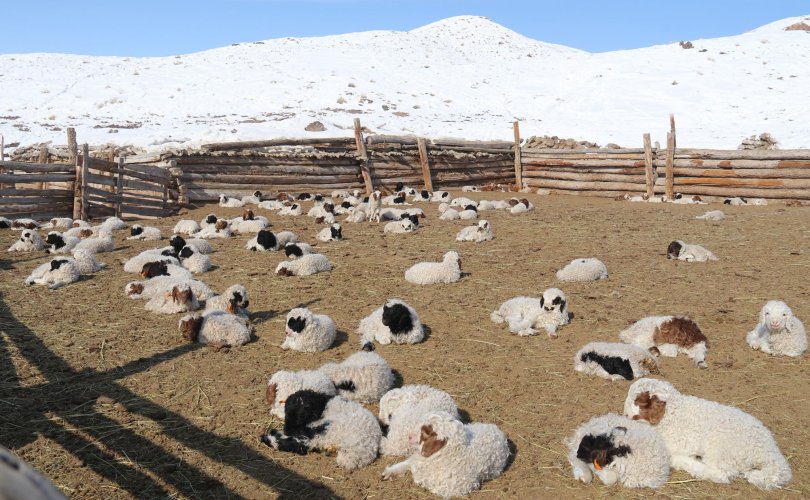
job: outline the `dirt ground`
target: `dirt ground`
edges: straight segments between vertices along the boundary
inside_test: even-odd
[[[386,235],[374,224],[344,224],[345,241],[316,245],[333,263],[334,271],[305,278],[282,278],[271,274],[283,254],[246,252],[245,237],[213,241],[215,269],[201,277],[217,291],[237,282],[248,287],[256,331],[254,343],[222,353],[182,342],[175,317],[150,314],[142,302],[123,297],[123,285],[135,277],[123,273],[120,261],[156,244],[123,240],[128,233],[117,232],[117,251],[100,256],[109,269],[57,291],[21,285],[31,269],[48,258],[41,254],[0,254],[0,442],[47,475],[63,492],[73,498],[178,497],[388,498],[395,499],[431,497],[407,476],[384,483],[380,473],[393,459],[381,458],[365,469],[347,473],[335,465],[333,457],[317,454],[302,456],[277,452],[258,443],[257,436],[269,426],[283,425],[269,414],[263,394],[268,376],[277,370],[314,368],[325,362],[343,359],[360,348],[356,324],[391,296],[411,303],[432,332],[424,344],[377,347],[406,384],[430,384],[449,392],[472,421],[497,423],[507,434],[515,451],[514,461],[499,479],[485,483],[474,498],[636,498],[654,493],[574,481],[561,440],[590,417],[622,410],[628,384],[584,376],[572,370],[573,354],[592,340],[616,341],[619,330],[646,315],[687,314],[696,320],[710,339],[709,370],[699,370],[685,357],[662,359],[662,375],[683,392],[739,407],[757,417],[771,430],[793,469],[793,482],[783,491],[767,494],[740,480],[727,486],[698,481],[679,471],[655,494],[663,498],[797,498],[810,496],[810,460],[801,450],[810,449],[809,358],[775,358],[749,349],[744,339],[768,299],[783,299],[810,325],[810,209],[773,204],[765,207],[688,206],[618,202],[601,199],[528,195],[538,208],[517,217],[502,211],[485,212],[497,239],[481,244],[455,242],[455,233],[470,221],[438,221],[435,204],[421,204],[430,217],[415,235]],[[516,295],[537,295],[552,285],[565,290],[575,317],[557,339],[516,337],[488,318],[501,302]],[[342,333],[337,346],[318,354],[281,351],[286,312],[300,304],[333,317]],[[466,276],[457,284],[422,287],[405,283],[402,272],[416,261],[437,260],[449,249],[460,251]],[[575,257],[598,256],[609,268],[608,280],[581,284],[559,283],[553,273]],[[691,264],[666,260],[665,249],[673,238],[703,244],[721,257],[718,262]],[[311,243],[318,228],[311,217],[283,218],[270,214],[273,230],[291,229]],[[179,218],[201,219],[209,212],[234,217],[240,210],[209,206],[153,223],[168,233]],[[693,216],[721,207],[729,217],[723,222],[696,221]],[[19,233],[2,230],[0,244],[5,250]],[[509,195],[499,193],[472,197],[501,198]]]

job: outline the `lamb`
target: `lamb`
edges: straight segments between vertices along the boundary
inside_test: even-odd
[[[303,210],[302,206],[298,203],[294,203],[289,206],[286,206],[277,213],[282,216],[299,216],[303,214]]]
[[[557,338],[557,327],[568,325],[573,315],[567,310],[568,303],[567,298],[563,291],[557,288],[548,288],[539,299],[525,296],[516,297],[505,302],[495,311],[491,315],[491,320],[496,323],[507,323],[511,332],[523,336],[535,336],[540,328],[545,329],[549,338]]]
[[[457,282],[461,276],[461,260],[457,252],[453,251],[445,253],[442,262],[422,262],[414,265],[405,271],[405,278],[409,283],[426,285],[426,284],[449,283]]]
[[[316,234],[316,239],[323,242],[336,241],[340,241],[343,239],[342,232],[342,228],[340,224],[336,223],[322,229],[322,230]]]
[[[183,219],[177,222],[173,229],[173,233],[180,234],[184,234],[190,236],[200,231],[201,229],[200,225],[196,221]]]
[[[407,193],[403,191],[395,194],[383,197],[381,201],[383,205],[397,205],[401,206],[410,205],[407,201]]]
[[[72,259],[60,257],[53,259],[49,262],[38,267],[26,278],[25,283],[27,285],[35,284],[48,285],[50,289],[57,289],[65,285],[78,281],[80,277],[80,272]]]
[[[327,271],[331,271],[332,267],[325,255],[315,253],[300,256],[294,260],[284,261],[279,263],[275,270],[275,274],[282,276],[307,276],[321,272]]]
[[[462,186],[462,192],[480,192],[480,190],[478,186],[472,185],[464,185],[466,186]]]
[[[200,232],[196,233],[193,237],[204,239],[221,239],[230,238],[232,234],[228,221],[219,218],[214,224],[203,227]]]
[[[727,205],[736,206],[747,205],[747,201],[745,198],[741,197],[734,197],[730,198],[726,198],[723,203]]]
[[[382,202],[381,199],[381,191],[374,191],[369,198],[368,204],[366,212],[368,216],[368,221],[373,222],[380,223],[380,214]]]
[[[509,204],[511,205],[510,212],[512,214],[518,214],[527,212],[534,209],[534,205],[525,198],[518,200],[514,198],[509,200]]]
[[[618,482],[629,488],[658,488],[666,482],[670,475],[670,454],[664,441],[659,434],[648,426],[614,413],[610,413],[602,416],[595,417],[578,427],[573,436],[564,441],[569,451],[568,458],[573,470],[574,478],[586,484],[590,484],[595,474],[605,485],[610,486]]]
[[[508,202],[504,200],[480,200],[477,208],[479,211],[486,210],[499,210],[511,208]]]
[[[294,260],[305,255],[312,254],[314,251],[312,246],[306,243],[298,242],[290,242],[285,245],[284,250],[286,257],[291,260]]]
[[[202,273],[210,270],[212,266],[210,257],[195,251],[191,246],[185,246],[179,253],[178,257],[182,266],[195,274]]]
[[[258,203],[258,208],[269,210],[282,210],[285,206],[282,201],[274,200],[266,200]]]
[[[269,230],[263,229],[258,232],[257,235],[246,243],[246,249],[253,251],[276,251],[286,246],[287,243],[299,241],[297,235],[289,231],[283,231],[276,234]]]
[[[318,352],[326,350],[334,343],[336,335],[336,328],[334,322],[329,316],[321,314],[315,314],[307,308],[294,308],[288,313],[285,330],[285,339],[281,345],[284,350],[290,349],[303,352]]]
[[[249,297],[247,289],[238,283],[229,287],[221,294],[207,299],[206,304],[206,311],[214,311],[227,312],[239,316],[245,320],[249,317]]]
[[[366,212],[367,206],[356,206],[349,209],[349,216],[343,221],[351,223],[359,223],[371,220]]]
[[[470,241],[478,243],[491,240],[494,238],[489,221],[485,220],[480,220],[477,225],[469,226],[462,229],[456,236],[456,241]]]
[[[128,240],[144,240],[153,241],[162,239],[162,235],[160,229],[156,227],[143,226],[135,223],[130,229],[131,236],[126,238]]]
[[[144,265],[151,262],[164,262],[168,264],[179,265],[179,261],[177,258],[170,255],[163,254],[160,249],[153,249],[144,251],[139,254],[132,257],[125,262],[123,270],[127,273],[140,273],[143,269]]]
[[[667,258],[680,260],[690,262],[705,262],[709,260],[715,261],[719,259],[710,251],[699,245],[691,244],[687,244],[680,240],[676,240],[671,242],[668,246],[667,251]]]
[[[624,406],[624,415],[630,418],[647,422],[660,434],[671,455],[670,464],[673,469],[684,470],[695,478],[720,483],[728,483],[741,476],[760,489],[769,490],[782,487],[788,484],[792,477],[790,466],[782,454],[770,431],[756,418],[736,408],[680,393],[669,382],[642,377],[631,385]]]
[[[110,234],[101,230],[98,237],[88,238],[82,240],[75,245],[74,250],[82,249],[84,250],[88,250],[94,253],[100,253],[111,252],[115,250],[115,244]]]
[[[387,361],[375,352],[365,352],[361,351],[353,354],[340,363],[326,363],[317,370],[327,375],[334,384],[339,395],[347,399],[364,403],[376,403],[393,387],[395,380],[393,372]]]
[[[127,226],[125,222],[119,218],[114,216],[109,217],[101,224],[100,228],[105,230],[110,233],[112,233],[112,231],[125,229]]]
[[[145,279],[150,279],[157,276],[170,276],[176,279],[184,280],[187,279],[193,279],[191,272],[184,268],[178,265],[168,263],[164,261],[155,261],[144,264],[140,274],[141,277]]]
[[[212,253],[212,248],[209,242],[203,239],[195,238],[185,239],[179,235],[174,235],[169,242],[176,252],[179,253],[184,247],[188,246],[198,253],[207,255]]]
[[[331,197],[334,198],[347,198],[351,195],[348,190],[333,190],[331,193]]]
[[[11,222],[11,230],[21,230],[25,229],[34,230],[39,228],[39,223],[33,219],[23,218],[19,218]]]
[[[604,378],[614,381],[623,380],[631,380],[653,374],[659,374],[658,365],[656,360],[649,351],[632,344],[597,342],[592,342],[587,344],[578,351],[574,358],[574,369],[579,372]]]
[[[20,235],[20,238],[11,245],[7,251],[10,252],[27,252],[40,251],[45,248],[45,243],[39,234],[34,230],[24,229]]]
[[[752,348],[769,354],[795,357],[800,356],[807,350],[807,338],[804,325],[793,313],[786,303],[779,301],[771,300],[762,307],[759,317],[759,322],[755,329],[748,333],[746,338],[747,342]]]
[[[449,206],[454,207],[466,207],[470,205],[477,207],[478,203],[476,201],[466,197],[459,197],[453,199],[449,201]],[[447,201],[446,199],[442,201]]]
[[[312,217],[317,219],[329,216],[333,216],[331,217],[334,218],[335,211],[335,207],[334,203],[330,200],[315,205],[308,211],[307,216]]]
[[[705,358],[708,350],[708,340],[695,322],[687,317],[665,316],[651,316],[639,320],[618,334],[622,341],[648,350],[655,355],[660,355],[668,357],[676,357],[678,353],[685,353],[699,368],[708,368]]]
[[[413,196],[411,200],[413,202],[427,202],[431,200],[431,196],[432,196],[430,192],[426,190],[422,190],[417,192],[413,195]]]
[[[262,195],[261,191],[255,190],[252,195],[241,197],[241,201],[243,205],[252,204],[259,205],[262,201]]]
[[[697,219],[715,221],[725,220],[725,214],[720,210],[711,210],[713,211],[708,211],[702,215],[694,217]]]
[[[424,328],[414,308],[400,299],[393,298],[386,301],[384,305],[375,310],[371,314],[360,321],[357,331],[360,336],[361,348],[366,351],[374,350],[374,340],[384,345],[395,344],[413,344],[421,342],[424,338]]]
[[[419,438],[420,450],[404,461],[384,468],[383,478],[387,479],[410,471],[415,482],[438,496],[446,498],[465,495],[479,488],[483,482],[497,477],[503,472],[510,455],[507,437],[496,425],[478,423],[464,424],[447,412],[438,412],[428,415],[421,423],[421,434]]]
[[[222,207],[235,208],[244,206],[244,203],[239,199],[229,197],[224,194],[219,194],[219,206]]]
[[[352,470],[367,466],[376,459],[378,453],[381,430],[377,421],[371,413],[356,402],[346,400],[339,396],[334,396],[303,390],[295,393],[286,399],[285,408],[284,433],[274,429],[259,437],[260,441],[276,450],[304,455],[313,450],[337,450],[336,463],[345,469]]]
[[[228,346],[233,347],[243,345],[250,341],[251,332],[248,326],[237,316],[220,311],[206,311],[202,314],[192,314],[182,317],[179,322],[178,327],[184,339],[189,342],[196,342],[221,346]]]
[[[330,396],[337,395],[337,390],[332,380],[324,373],[318,370],[301,370],[296,372],[286,371],[278,371],[270,377],[266,390],[266,401],[271,407],[270,413],[280,418],[285,419],[285,403],[290,396],[298,391],[307,390]]]
[[[705,204],[701,197],[696,195],[692,196],[685,197],[680,193],[675,193],[674,198],[672,202],[675,204]]]
[[[74,264],[82,275],[89,275],[99,271],[102,269],[106,268],[106,264],[98,262],[94,253],[88,250],[78,249],[74,250],[72,259]]]
[[[573,260],[563,268],[557,271],[556,276],[559,281],[570,281],[579,282],[600,280],[608,277],[607,267],[599,260],[595,258],[582,258]]]
[[[438,209],[441,214],[439,218],[441,220],[460,220],[460,213],[456,210],[450,207],[446,203],[442,203]]]
[[[430,202],[435,202],[441,203],[445,202],[450,202],[452,198],[451,198],[450,194],[446,191],[434,191],[431,196]]]
[[[384,233],[389,234],[401,234],[410,233],[416,231],[417,227],[410,218],[405,218],[403,219],[386,223],[383,229]]]
[[[207,227],[215,225],[218,221],[218,217],[214,214],[208,214],[206,217],[201,220],[199,225],[203,229]]]
[[[67,236],[63,235],[56,231],[50,231],[44,240],[47,245],[46,249],[50,254],[66,253],[71,252],[80,241],[80,238]]]
[[[67,230],[73,227],[73,219],[68,217],[63,218],[53,218],[47,223],[41,226],[42,229],[56,229]]]
[[[478,214],[477,207],[473,205],[467,205],[459,214],[459,220],[473,220],[478,218]]]
[[[155,294],[145,305],[145,309],[160,314],[173,314],[193,311],[199,309],[200,305],[191,288],[188,284],[175,284],[171,290],[160,294]]]
[[[198,300],[203,302],[208,300],[216,295],[204,282],[197,280],[182,280],[166,276],[158,276],[151,279],[140,281],[133,281],[126,284],[124,290],[125,295],[132,299],[150,299],[156,295],[167,292],[171,292],[172,288],[179,284],[184,284],[190,287],[194,295]]]
[[[399,388],[390,390],[380,399],[379,408],[379,419],[383,426],[388,426],[388,430],[381,440],[380,445],[380,451],[381,455],[409,456],[419,451],[419,445],[420,423],[431,413],[443,411],[458,419],[459,415],[456,403],[448,393],[427,385],[406,385]]]

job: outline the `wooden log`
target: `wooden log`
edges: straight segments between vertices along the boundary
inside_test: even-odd
[[[606,149],[598,148],[576,149],[560,149],[538,148],[522,148],[522,155],[553,155],[557,156],[576,155],[606,155],[609,157],[619,154],[627,154],[638,155],[643,158],[644,148],[628,148]]]
[[[697,185],[678,185],[678,192],[683,194],[694,195],[716,196],[724,198],[740,196],[754,198],[779,199],[791,199],[810,200],[810,190],[806,189],[782,189],[722,186],[724,187]],[[656,192],[659,193],[663,192],[663,186],[656,186]]]
[[[361,174],[363,178],[366,190],[366,195],[369,197],[374,190],[370,174],[370,162],[362,132],[359,118],[354,118],[354,129],[355,139],[358,155],[361,161],[360,168]]]
[[[214,165],[188,164],[182,165],[182,172],[187,173],[208,173],[248,175],[301,174],[321,175],[342,174],[360,174],[359,161],[349,165],[319,166],[306,166],[288,165],[283,166],[277,165]],[[375,161],[375,169],[377,164]]]
[[[644,158],[638,159],[574,159],[570,160],[562,158],[558,159],[524,159],[524,165],[532,167],[553,167],[557,166],[574,167],[630,167],[645,168],[646,163]]]
[[[673,138],[673,148],[677,148],[676,133],[675,118],[673,113],[671,113],[669,117],[670,123],[670,133],[672,134]]]
[[[590,173],[619,174],[645,175],[645,169],[638,167],[611,168],[609,167],[529,167],[524,165],[524,177],[529,172],[544,171],[581,173],[585,174]]]
[[[527,185],[531,187],[553,188],[564,189],[590,191],[608,190],[617,191],[644,192],[645,184],[621,182],[586,182],[532,178],[530,184],[527,178]]]
[[[45,174],[6,174],[0,175],[0,182],[5,183],[19,185],[19,184],[34,183],[43,184],[47,182],[68,182],[73,179],[73,175],[69,173],[49,173]]]
[[[74,194],[74,198],[72,214],[72,218],[75,220],[81,218],[83,212],[81,195],[82,189],[82,172],[83,168],[79,161],[79,157],[77,154],[76,160],[73,186]]]
[[[162,192],[163,186],[160,184],[146,182],[126,177],[124,174],[123,179],[123,187],[125,191],[133,190],[140,191],[158,192]]]
[[[780,188],[799,189],[810,188],[810,179],[768,179],[746,178],[735,178],[721,177],[717,178],[711,177],[678,177],[678,188],[685,185],[727,186],[740,186],[764,188]]]
[[[3,163],[3,167],[9,171],[31,173],[73,173],[73,165],[69,164],[47,164],[31,163],[15,161],[7,161]]]
[[[88,207],[86,194],[87,182],[87,177],[89,173],[89,166],[90,162],[89,147],[87,143],[82,144],[82,162],[81,185],[81,213],[80,218],[83,220],[87,220],[88,212],[89,207]]]
[[[124,176],[138,179],[161,186],[169,184],[171,181],[170,177],[166,178],[157,178],[149,174],[142,173],[138,171],[128,170],[130,169],[125,168],[123,172]]]
[[[60,207],[50,209],[37,209],[33,210],[23,209],[13,212],[0,212],[0,215],[11,219],[20,218],[32,218],[38,220],[47,220],[56,217],[70,217],[70,208]]]
[[[358,174],[348,175],[318,176],[297,176],[293,175],[289,176],[248,176],[228,175],[218,176],[215,174],[183,174],[180,179],[184,182],[189,182],[198,184],[209,183],[214,183],[224,185],[232,184],[247,185],[254,184],[271,185],[276,183],[281,184],[326,184],[338,182],[363,182]]]
[[[471,146],[448,146],[431,144],[431,150],[452,153],[452,152],[459,153],[477,153],[483,155],[485,154],[495,156],[513,157],[514,153],[513,149],[477,147]]]
[[[247,193],[251,193],[256,190],[264,192],[271,192],[280,190],[289,191],[294,187],[302,187],[310,191],[315,190],[327,189],[328,186],[350,186],[353,188],[362,187],[364,183],[358,182],[332,182],[324,184],[301,183],[294,179],[289,179],[283,183],[261,184],[221,184],[210,182],[200,183],[188,182],[184,183],[187,189],[204,189],[214,191],[221,193],[232,194],[239,191],[243,191]]]
[[[89,157],[89,163],[88,168],[94,170],[106,172],[114,172],[118,167],[117,163],[99,158]]]
[[[673,164],[675,168],[681,167],[690,168],[701,168],[736,169],[804,169],[810,170],[810,159],[802,160],[745,160],[741,159],[721,160],[685,159],[679,159],[676,154]]]
[[[157,181],[170,181],[171,175],[167,168],[153,166],[149,165],[133,164],[129,164],[125,164],[124,168],[125,172],[131,172],[138,173],[152,177]],[[113,171],[117,172],[121,165],[117,162],[117,167]]]
[[[89,184],[94,184],[104,186],[115,186],[116,182],[115,179],[111,179],[105,176],[100,175],[92,173],[93,172],[88,172],[86,183]]]
[[[40,145],[38,162],[41,164],[47,164],[49,158],[47,145],[43,144]],[[40,182],[39,189],[44,189],[48,189],[47,182]]]
[[[122,200],[123,210],[126,211],[126,210],[136,206],[166,209],[163,199],[152,199],[129,195],[125,195]]]
[[[281,139],[246,141],[202,144],[202,149],[209,151],[240,150],[284,146],[311,146],[316,147],[322,144],[349,145],[355,142],[353,138],[321,138],[299,139]]]
[[[71,165],[75,165],[78,157],[78,147],[75,128],[71,127],[67,127],[67,133],[68,161]]]
[[[403,136],[381,135],[372,135],[367,138],[368,144],[391,143],[395,143],[403,145],[407,144],[416,146],[418,138],[415,136]]]
[[[680,168],[676,166],[673,171],[676,176],[699,177],[732,178],[751,178],[768,179],[772,178],[785,179],[810,179],[810,169],[800,169],[775,168],[755,169],[751,168],[741,169],[710,168],[706,169],[702,168]]]
[[[480,148],[505,150],[507,152],[511,151],[513,147],[513,141],[479,141],[475,140],[453,139],[435,139],[431,141],[431,144],[439,147],[463,147]]]
[[[30,205],[37,205],[46,204],[49,202],[58,202],[67,203],[72,201],[72,196],[54,196],[44,200],[42,197],[32,196],[5,196],[0,199],[0,205],[15,205],[19,204]]]
[[[673,167],[675,144],[675,136],[671,131],[667,136],[667,145],[665,165],[666,188],[665,191],[666,195],[670,200],[674,199],[674,180]],[[671,114],[671,120],[675,120],[674,119]]]
[[[651,138],[649,133],[645,133],[643,136],[643,142],[645,153],[645,158],[644,162],[645,166],[645,172],[646,194],[648,197],[652,197],[654,193],[654,187],[655,179],[653,158],[652,149]]]
[[[124,214],[139,217],[139,218],[146,217],[161,218],[171,216],[174,211],[161,208],[154,208],[130,206],[125,206],[124,210]]]
[[[4,167],[5,159],[5,154],[4,150],[5,146],[4,140],[4,136],[0,134],[0,177],[7,172]],[[10,187],[4,183],[0,183],[0,189],[6,189]]]
[[[118,158],[118,165],[119,167],[116,173],[116,187],[115,194],[121,199],[123,198],[124,190],[124,174],[123,174],[125,163],[124,157],[120,156]],[[115,207],[116,211],[116,216],[120,218],[122,214],[122,204],[119,200]]]
[[[675,155],[675,159],[730,160],[810,160],[810,150],[806,149],[792,150],[724,150],[702,149],[678,149]]]
[[[579,196],[584,197],[615,198],[621,197],[628,194],[632,195],[634,193],[629,193],[626,191],[613,191],[609,190],[601,191],[584,191],[553,188],[536,188],[539,189],[543,189],[549,195]],[[642,195],[643,191],[639,191],[635,194]]]
[[[51,189],[47,190],[31,189],[0,189],[0,196],[33,196],[46,199],[52,196],[61,197],[68,197],[72,198],[73,194],[73,190],[61,189]]]
[[[594,181],[623,182],[629,182],[641,184],[645,185],[645,192],[647,185],[651,190],[654,186],[654,182],[647,184],[646,179],[646,175],[609,174],[596,173],[598,174],[588,174],[548,171],[539,171],[535,172],[528,172],[524,174],[525,178],[539,178],[569,180]]]
[[[515,185],[518,190],[522,189],[523,185],[523,166],[521,154],[519,122],[517,120],[513,122],[514,145],[514,158],[515,180]]]
[[[433,185],[428,153],[425,140],[424,138],[418,138],[417,142],[419,154],[419,162],[421,167],[424,185],[425,189],[431,192],[433,191]]]

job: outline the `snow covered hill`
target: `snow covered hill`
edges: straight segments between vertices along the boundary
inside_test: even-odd
[[[477,139],[511,139],[511,121],[520,119],[522,136],[549,134],[638,147],[645,131],[664,144],[669,113],[676,113],[679,146],[735,148],[745,136],[768,131],[786,148],[810,148],[810,31],[784,31],[785,27],[810,17],[788,18],[737,36],[693,41],[694,48],[685,49],[675,43],[639,49],[595,54],[533,40],[480,17],[453,17],[407,32],[378,31],[314,38],[288,38],[244,43],[193,54],[156,58],[98,57],[56,54],[0,55],[0,132],[8,143],[65,142],[65,127],[76,127],[80,142],[132,144],[151,150],[191,146],[207,142],[287,137],[348,136],[355,116],[372,132]],[[304,127],[317,119],[325,125],[325,132],[306,132]]]

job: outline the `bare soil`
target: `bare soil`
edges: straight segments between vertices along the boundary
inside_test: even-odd
[[[694,480],[679,471],[655,494],[663,498],[810,497],[810,459],[803,454],[810,446],[810,370],[807,358],[776,358],[748,349],[744,336],[756,323],[759,309],[769,299],[783,299],[806,324],[810,322],[810,207],[721,207],[729,217],[723,222],[695,221],[694,216],[719,206],[687,206],[618,202],[600,199],[528,195],[538,208],[518,217],[502,211],[482,213],[492,224],[497,239],[483,244],[455,243],[455,233],[470,221],[439,222],[435,204],[421,204],[429,216],[424,227],[412,235],[383,235],[380,225],[344,224],[345,241],[316,245],[333,263],[334,271],[305,278],[282,278],[271,274],[283,254],[246,252],[245,236],[213,243],[215,269],[201,277],[218,291],[238,281],[248,287],[256,331],[254,343],[220,352],[181,341],[176,316],[156,316],[123,295],[124,284],[136,277],[123,273],[120,261],[156,244],[124,241],[125,231],[117,233],[117,251],[100,257],[110,268],[57,291],[21,284],[30,271],[48,258],[42,254],[0,254],[0,442],[47,475],[63,492],[73,498],[178,497],[315,498],[429,498],[408,476],[384,483],[382,469],[395,460],[383,457],[365,469],[346,473],[327,455],[300,456],[276,452],[260,444],[256,437],[269,426],[281,427],[264,402],[265,381],[275,370],[314,368],[325,362],[343,359],[358,349],[357,322],[391,296],[412,303],[431,332],[424,344],[377,347],[406,384],[428,383],[451,393],[470,420],[497,423],[508,435],[515,451],[514,461],[499,479],[486,483],[475,498],[634,498],[654,493],[574,481],[561,440],[589,417],[622,410],[628,384],[589,377],[573,372],[573,355],[584,343],[595,340],[617,340],[617,333],[636,319],[652,314],[686,314],[695,319],[710,339],[709,370],[699,370],[686,358],[662,359],[662,375],[683,392],[738,407],[758,417],[770,428],[793,469],[794,481],[782,492],[765,493],[740,480],[726,486]],[[574,319],[555,340],[545,337],[519,338],[488,318],[501,302],[516,295],[537,295],[552,285],[567,292]],[[286,312],[300,304],[331,316],[343,332],[336,347],[315,355],[280,350]],[[403,271],[416,261],[437,260],[449,249],[460,251],[466,276],[457,284],[421,287],[404,282]],[[590,256],[604,260],[611,276],[605,281],[581,284],[559,283],[553,273],[573,258]],[[666,260],[665,249],[673,238],[703,244],[721,258],[716,262],[691,264]],[[270,214],[274,230],[290,229],[309,242],[319,228],[310,217],[282,218]],[[148,224],[161,226],[167,236],[179,218],[202,219],[208,212],[234,217],[240,210],[212,206]],[[2,230],[0,244],[6,249],[20,233]],[[491,198],[509,195],[488,193],[474,196]]]

